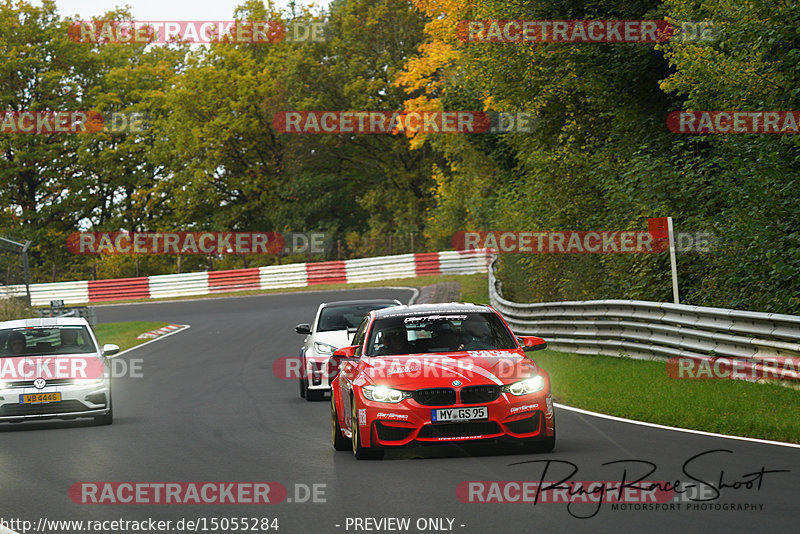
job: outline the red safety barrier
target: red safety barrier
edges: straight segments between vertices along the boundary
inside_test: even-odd
[[[260,289],[260,273],[259,268],[249,268],[245,269],[220,271],[210,271],[208,274],[208,284],[209,292],[212,293],[256,289]]]
[[[111,280],[92,280],[88,281],[89,302],[120,300],[125,300],[146,299],[150,298],[149,283],[149,277],[141,277],[139,278],[113,279]]]
[[[334,284],[347,283],[347,279],[345,261],[329,261],[331,262],[311,263],[307,263],[307,285]]]
[[[415,272],[416,276],[441,275],[440,257],[438,252],[433,252],[431,253],[418,253],[414,255],[415,259]]]

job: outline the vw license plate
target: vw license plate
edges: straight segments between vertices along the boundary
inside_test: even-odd
[[[61,393],[39,393],[35,394],[23,394],[19,396],[19,402],[22,404],[32,404],[39,403],[56,402],[61,400]]]
[[[478,407],[459,408],[437,409],[431,410],[431,422],[462,421],[477,420],[488,419],[488,407],[484,406]]]

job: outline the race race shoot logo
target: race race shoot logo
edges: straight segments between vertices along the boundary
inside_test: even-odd
[[[70,252],[83,255],[94,254],[241,254],[278,254],[284,251],[285,241],[281,233],[269,232],[76,232],[67,237],[67,247]]]
[[[0,133],[5,134],[89,134],[101,132],[122,133],[131,132],[141,132],[145,130],[148,123],[146,114],[135,112],[116,112],[102,113],[93,110],[85,111],[59,111],[45,110],[43,111],[8,111],[0,112]]]
[[[472,134],[516,132],[527,133],[533,132],[537,122],[535,114],[528,112],[461,111],[284,111],[276,114],[271,125],[279,133],[316,134],[432,134],[436,133],[451,134]]]
[[[783,357],[779,358],[766,358],[757,363],[749,362],[744,360],[725,358],[703,358],[673,357],[668,360],[666,367],[668,377],[675,379],[706,380],[745,380],[749,381],[764,380],[800,380],[800,358]]]
[[[288,25],[275,21],[128,21],[94,20],[73,22],[68,29],[68,38],[74,42],[93,44],[161,44],[179,42],[191,44],[206,44],[219,42],[237,43],[320,42],[325,41],[325,23],[306,23],[294,22]]]
[[[671,41],[690,42],[707,42],[719,39],[719,28],[710,21],[673,23],[663,20],[469,20],[458,22],[457,35],[460,41],[476,43],[656,43]]]
[[[687,134],[758,134],[762,133],[773,134],[800,134],[800,111],[674,111],[668,115],[667,126],[672,133]]]

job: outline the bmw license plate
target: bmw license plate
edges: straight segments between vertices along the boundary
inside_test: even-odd
[[[23,394],[19,396],[19,402],[22,404],[26,404],[43,403],[61,401],[61,393],[38,393],[36,394]]]
[[[464,421],[488,419],[488,407],[483,406],[478,407],[458,408],[436,409],[431,411],[431,422],[437,422]]]

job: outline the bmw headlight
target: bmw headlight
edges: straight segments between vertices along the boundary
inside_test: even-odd
[[[319,354],[330,355],[336,350],[336,347],[328,344],[319,342],[315,342],[314,345],[315,352]]]
[[[533,377],[510,384],[503,387],[503,391],[516,396],[526,395],[538,392],[544,389],[546,384],[545,379],[540,375],[538,375]]]
[[[372,401],[391,403],[400,403],[403,399],[411,397],[410,393],[381,386],[364,386],[362,389],[366,398]]]

